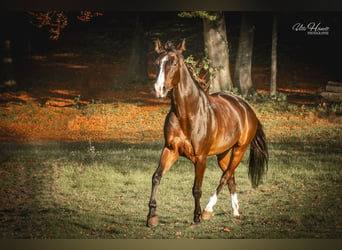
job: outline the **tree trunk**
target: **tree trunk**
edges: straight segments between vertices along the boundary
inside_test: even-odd
[[[11,55],[11,42],[10,40],[6,40],[5,42],[4,40],[4,47],[3,51],[1,79],[1,87],[11,87],[16,85],[16,81],[14,80],[13,63],[13,59]]]
[[[136,27],[135,34],[132,46],[131,54],[130,56],[128,69],[121,79],[120,83],[121,82],[130,84],[133,83],[139,83],[146,84],[149,80],[147,69],[147,49],[145,35],[141,19],[138,15],[136,18]]]
[[[211,93],[228,90],[232,89],[232,82],[229,67],[229,51],[227,38],[225,18],[223,12],[216,12],[216,21],[211,21],[205,18],[203,19],[204,37],[204,41],[205,47],[208,52],[208,56],[212,63],[212,67],[221,67],[214,75],[213,79],[211,79],[209,91]]]
[[[251,75],[252,53],[253,49],[254,31],[254,26],[247,14],[243,13],[241,17],[241,23],[239,43],[238,47],[237,56],[235,67],[234,82],[242,95],[247,96],[250,91],[253,90],[253,87]]]
[[[271,63],[271,72],[270,91],[270,96],[272,97],[276,96],[276,85],[277,67],[277,22],[275,14],[273,17],[272,40],[272,44]]]

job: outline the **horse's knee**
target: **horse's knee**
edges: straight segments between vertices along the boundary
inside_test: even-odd
[[[157,171],[152,177],[152,184],[155,185],[159,185],[160,183],[161,177],[162,177]]]
[[[193,187],[192,193],[193,191],[193,196],[196,197],[200,198],[202,196],[202,192],[201,188],[197,187]]]

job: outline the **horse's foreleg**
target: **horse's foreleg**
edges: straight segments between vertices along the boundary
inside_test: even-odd
[[[202,183],[205,170],[206,166],[206,157],[199,157],[195,164],[195,178],[193,188],[193,194],[195,201],[194,221],[195,225],[200,223],[201,211],[200,200],[202,193]]]
[[[152,189],[149,204],[149,212],[147,218],[147,226],[149,227],[153,227],[157,225],[158,225],[158,217],[156,213],[157,201],[157,190],[160,183],[162,177],[169,169],[178,157],[178,152],[171,150],[166,147],[164,147],[160,160],[158,167],[153,175],[152,180]]]

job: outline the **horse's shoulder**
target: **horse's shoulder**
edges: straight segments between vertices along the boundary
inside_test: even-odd
[[[173,110],[170,110],[165,119],[164,128],[164,132],[168,134],[173,133],[176,131],[178,131],[180,128],[180,122],[177,116]]]
[[[179,122],[179,121],[174,110],[171,109],[168,113],[165,119],[165,122],[170,122],[168,121],[173,122]]]

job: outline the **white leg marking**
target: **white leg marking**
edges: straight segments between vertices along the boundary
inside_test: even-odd
[[[217,199],[216,190],[214,194],[213,194],[209,200],[209,201],[205,209],[205,211],[212,212],[213,212],[213,207],[216,203],[218,198]]]
[[[231,196],[232,207],[233,211],[233,215],[234,217],[238,217],[240,216],[239,213],[239,204],[238,200],[237,195],[236,193],[232,193]]]

